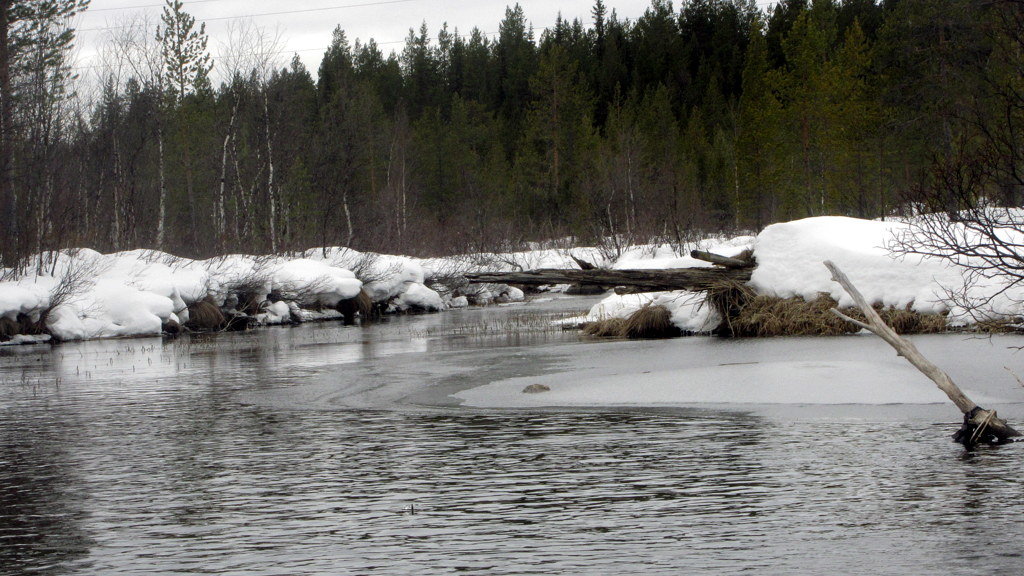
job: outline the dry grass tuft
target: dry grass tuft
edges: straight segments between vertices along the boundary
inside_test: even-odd
[[[356,297],[356,302],[358,311],[364,322],[375,316],[374,312],[375,312],[373,303],[371,297],[366,291],[361,289],[359,294]]]
[[[823,294],[809,302],[799,298],[784,299],[768,296],[755,296],[729,321],[732,335],[759,337],[789,335],[834,335],[858,332],[860,328],[835,316],[830,310],[838,305],[831,297]],[[900,309],[875,306],[881,318],[899,334],[939,333],[947,330],[945,316],[915,312],[908,308]],[[842,312],[855,319],[864,320],[863,314],[858,310],[851,308]]]
[[[890,307],[886,308],[876,304],[875,308],[885,323],[892,327],[899,334],[928,334],[944,332],[948,330],[945,316],[937,314],[924,314],[911,310],[909,306],[903,309],[899,309]],[[853,318],[862,319],[862,315]]]
[[[18,333],[25,335],[40,335],[49,333],[46,327],[44,316],[34,321],[27,315],[22,313],[17,315],[18,323]]]
[[[6,317],[0,317],[0,341],[4,341],[9,340],[20,333],[20,328],[17,322],[5,316]]]
[[[675,337],[681,335],[681,331],[671,322],[671,312],[663,306],[657,305],[646,305],[629,316],[624,323],[622,330],[622,336],[632,339],[662,338]]]
[[[335,309],[342,314],[346,325],[354,325],[357,312],[363,324],[380,316],[374,306],[370,296],[367,292],[361,290],[355,297],[348,299],[339,301]]]
[[[225,327],[226,323],[226,318],[218,306],[209,300],[204,299],[188,306],[189,318],[186,327],[194,331],[216,331]]]
[[[728,336],[738,335],[733,325],[735,320],[756,296],[752,290],[742,282],[731,280],[721,280],[705,292],[705,300],[704,305],[713,307],[720,315],[722,322],[715,332],[721,335]]]
[[[627,318],[611,318],[584,324],[582,329],[585,334],[598,337],[626,338],[633,339],[664,338],[680,336],[681,332],[671,321],[671,312],[663,306],[646,305],[635,312]]]
[[[591,322],[583,324],[581,328],[584,334],[597,337],[606,337],[615,338],[622,337],[623,330],[626,320],[622,318],[609,318]]]
[[[837,302],[827,297],[820,297],[808,303],[801,298],[784,299],[768,296],[755,296],[730,321],[733,335],[761,337],[789,335],[833,335],[857,332],[859,328],[855,325],[840,319],[830,312]]]
[[[982,320],[975,323],[964,328],[965,331],[974,332],[982,334],[994,334],[1017,333],[1022,332],[1021,326],[1024,321],[1024,319],[1018,317],[1012,318],[988,320]]]

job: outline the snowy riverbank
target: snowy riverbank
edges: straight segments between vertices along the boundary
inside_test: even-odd
[[[226,313],[246,316],[248,324],[267,325],[340,317],[339,304],[363,293],[373,302],[390,312],[433,311],[468,305],[470,297],[439,293],[427,285],[433,276],[461,265],[456,261],[423,261],[408,257],[362,253],[344,248],[332,248],[288,256],[229,255],[205,260],[192,260],[156,251],[138,250],[104,255],[87,248],[44,254],[35,260],[42,263],[44,274],[31,274],[0,282],[0,321],[9,335],[37,323],[33,330],[47,333],[36,337],[16,336],[7,342],[18,343],[52,337],[62,340],[158,335],[170,327],[185,326],[190,322],[190,308],[205,301]],[[502,298],[519,301],[523,296],[520,290],[508,289],[500,294],[469,294],[474,300]]]
[[[889,249],[894,241],[908,230],[908,223],[899,221],[873,221],[842,217],[817,217],[770,225],[755,237],[740,237],[724,241],[709,240],[702,242],[698,248],[727,256],[734,256],[745,250],[752,250],[756,263],[749,285],[756,294],[783,298],[800,297],[809,302],[822,294],[836,300],[840,307],[853,306],[852,300],[831,278],[822,261],[832,260],[848,275],[865,297],[874,304],[928,314],[946,314],[950,326],[963,326],[982,320],[1011,318],[1021,315],[1024,287],[1011,285],[998,278],[975,278],[969,283],[964,270],[939,257],[897,256]],[[690,332],[710,332],[722,321],[716,311],[705,305],[700,295],[685,291],[625,295],[611,295],[592,309],[586,320],[599,320],[612,317],[625,318],[646,304],[663,305],[671,312],[673,323],[682,330]],[[690,259],[655,253],[649,258],[625,258],[616,263],[615,268],[667,268],[711,265]],[[983,307],[968,309],[963,306],[963,300],[985,303]],[[957,302],[949,298],[952,293],[960,293]]]
[[[548,249],[499,254],[480,254],[428,259],[364,253],[342,248],[315,249],[289,256],[230,255],[204,260],[191,260],[156,251],[138,250],[105,255],[86,249],[45,254],[36,259],[45,273],[14,278],[10,270],[3,271],[7,280],[0,283],[0,331],[11,344],[24,341],[25,326],[37,323],[35,330],[63,340],[152,335],[189,323],[191,308],[204,301],[229,314],[243,314],[253,325],[281,324],[342,316],[341,304],[363,294],[372,302],[390,311],[434,311],[497,300],[522,300],[522,291],[506,287],[469,286],[455,292],[441,286],[469,270],[517,270],[576,267],[573,255],[598,265],[621,269],[648,269],[711,266],[688,255],[691,247],[731,256],[751,249],[757,264],[749,284],[756,293],[784,298],[799,296],[809,301],[824,293],[846,307],[850,302],[820,262],[830,259],[841,267],[871,302],[926,313],[947,313],[951,324],[968,324],[974,319],[969,311],[950,302],[948,294],[965,286],[962,271],[937,258],[895,258],[887,247],[907,224],[838,217],[819,217],[768,226],[757,237],[709,238],[689,246],[648,245],[630,247],[613,256],[599,248]],[[687,332],[711,332],[722,319],[698,294],[676,291],[631,295],[611,295],[591,310],[588,320],[626,316],[650,302],[668,307],[676,326]],[[990,317],[1011,317],[1020,314],[1024,290],[992,281],[971,286],[971,298],[992,298],[987,311]]]

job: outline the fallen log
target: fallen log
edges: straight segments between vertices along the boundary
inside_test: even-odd
[[[708,262],[720,266],[728,268],[742,269],[747,268],[753,268],[756,264],[751,260],[747,260],[719,255],[709,252],[697,250],[693,250],[689,253],[692,258]]]
[[[626,287],[639,290],[654,291],[686,290],[697,291],[707,290],[726,282],[735,282],[744,283],[750,280],[751,272],[749,268],[740,269],[726,268],[682,268],[678,269],[626,270],[597,269],[591,270],[557,269],[540,269],[527,271],[505,272],[481,272],[464,274],[470,283],[496,283],[528,285],[569,284],[585,284],[612,287]]]
[[[833,307],[832,312],[839,317],[873,333],[880,337],[896,350],[897,355],[905,358],[939,387],[964,415],[964,421],[962,426],[953,437],[955,441],[969,448],[979,443],[999,444],[1009,442],[1012,437],[1022,435],[997,416],[995,411],[983,409],[967,397],[944,371],[924,357],[914,344],[898,335],[894,330],[884,323],[878,313],[866,300],[843,272],[830,261],[823,263],[832,272],[832,280],[840,284],[853,299],[867,319],[867,323],[851,318]]]

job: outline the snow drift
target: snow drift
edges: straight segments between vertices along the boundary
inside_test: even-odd
[[[749,284],[757,293],[785,298],[799,296],[810,301],[824,293],[845,306],[851,304],[846,294],[832,282],[821,261],[834,260],[871,302],[928,313],[948,312],[951,322],[968,323],[968,311],[951,304],[947,294],[964,286],[963,270],[938,257],[895,258],[887,248],[897,235],[907,232],[908,223],[897,221],[871,221],[842,217],[818,217],[767,226],[757,237],[710,238],[685,247],[654,245],[629,247],[614,257],[597,247],[568,250],[542,249],[496,254],[477,254],[428,259],[366,253],[339,247],[310,250],[295,257],[230,255],[204,260],[191,260],[156,251],[140,250],[104,255],[88,249],[43,254],[46,273],[0,282],[0,317],[9,322],[37,321],[46,313],[47,330],[60,340],[159,334],[167,324],[188,322],[188,306],[205,299],[228,311],[240,305],[240,293],[251,302],[261,303],[256,322],[276,323],[330,316],[338,303],[365,291],[376,302],[386,302],[390,311],[435,310],[481,303],[523,300],[523,292],[507,286],[483,285],[443,294],[429,287],[433,280],[458,277],[470,270],[503,271],[575,267],[574,256],[598,265],[621,269],[657,269],[710,266],[689,256],[690,247],[730,256],[752,249],[757,265]],[[591,309],[588,320],[627,316],[646,304],[666,306],[676,327],[688,332],[711,332],[722,319],[695,293],[679,291],[609,297]],[[970,298],[992,297],[990,315],[1007,318],[1020,314],[1024,289],[991,280],[971,287]],[[0,270],[4,277],[12,277],[10,270]]]

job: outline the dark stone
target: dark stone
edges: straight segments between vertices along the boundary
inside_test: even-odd
[[[599,285],[579,284],[573,284],[566,290],[565,294],[570,295],[599,295],[604,293],[607,291],[605,287]]]

